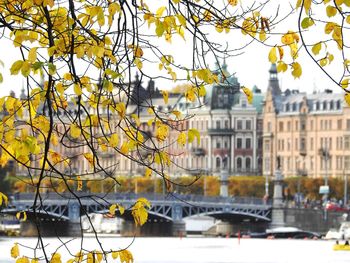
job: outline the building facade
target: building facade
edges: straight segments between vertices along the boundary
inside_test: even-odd
[[[306,176],[314,178],[343,177],[350,172],[350,109],[346,104],[344,100],[343,94],[334,94],[330,89],[323,92],[315,92],[311,94],[301,93],[296,90],[287,90],[282,92],[278,84],[277,71],[274,64],[270,70],[270,80],[263,108],[263,174],[266,176],[272,176],[277,166],[276,160],[278,155],[280,157],[281,169],[286,177],[297,176]]]

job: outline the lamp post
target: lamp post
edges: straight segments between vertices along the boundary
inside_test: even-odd
[[[319,153],[321,157],[325,164],[325,170],[324,183],[323,190],[321,186],[320,190],[320,194],[322,194],[325,196],[323,197],[325,205],[324,206],[324,220],[327,220],[327,206],[326,206],[328,199],[329,188],[328,183],[328,161],[330,157],[330,156],[329,152],[327,148],[320,148]]]

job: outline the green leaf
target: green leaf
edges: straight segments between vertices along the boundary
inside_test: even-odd
[[[11,67],[10,69],[11,75],[17,75],[21,69],[24,62],[21,60],[17,60],[19,61],[14,62]]]
[[[54,64],[50,63],[48,63],[48,71],[49,75],[54,75],[56,72],[56,66]]]

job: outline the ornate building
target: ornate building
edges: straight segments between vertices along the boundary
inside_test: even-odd
[[[272,176],[276,168],[275,158],[280,155],[283,174],[288,177],[293,176],[325,177],[329,176],[336,177],[342,177],[350,171],[350,110],[344,101],[343,94],[334,94],[330,89],[323,92],[314,92],[313,94],[301,93],[296,90],[287,90],[282,93],[278,83],[276,66],[272,65],[270,72],[270,79],[263,109],[263,124],[264,128],[263,139],[263,175]]]

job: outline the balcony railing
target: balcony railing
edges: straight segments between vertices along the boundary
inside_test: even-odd
[[[208,134],[211,135],[230,135],[234,134],[234,129],[226,128],[208,128]]]
[[[203,148],[192,148],[192,154],[196,156],[204,156],[206,152],[205,151]]]

